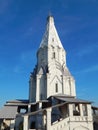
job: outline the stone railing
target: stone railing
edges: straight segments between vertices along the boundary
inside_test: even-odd
[[[64,119],[61,119],[58,121],[53,122],[51,126],[51,130],[61,130],[62,128],[62,130],[69,126],[69,123],[72,122],[80,122],[78,121],[83,122],[87,121],[88,123],[88,121],[91,122],[92,121],[92,117],[84,116],[71,116],[73,117],[68,117]]]
[[[91,122],[92,121],[92,117],[85,116],[81,117],[83,116],[71,116],[73,117],[68,117],[63,119],[63,118],[60,119],[52,123],[51,128],[51,130],[62,130],[60,129],[65,130],[65,128],[69,127],[69,123],[72,122],[80,122],[78,121],[82,122],[89,121]],[[43,128],[41,129],[28,129],[31,130],[45,130]],[[98,118],[98,117],[97,116],[97,118]]]
[[[42,128],[43,129],[28,129],[31,130],[46,130]]]
[[[45,130],[42,128],[38,128],[36,129],[28,129],[31,130]]]
[[[68,117],[64,119],[62,119],[62,118],[58,121],[53,122],[51,126],[51,130],[59,130],[63,129],[68,125],[69,121],[69,117]]]
[[[74,117],[69,117],[69,121],[73,121],[78,122],[78,121],[83,122],[88,121],[92,121],[92,117],[84,116],[72,116]]]

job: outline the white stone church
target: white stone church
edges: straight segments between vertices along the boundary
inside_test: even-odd
[[[78,99],[76,96],[76,90],[74,77],[73,77],[68,69],[66,62],[66,52],[61,42],[56,29],[55,27],[54,20],[53,16],[48,16],[47,21],[46,29],[40,45],[37,52],[37,63],[33,71],[30,76],[29,87],[29,99],[27,100],[17,100],[7,101],[3,108],[0,111],[0,129],[3,130],[98,130],[98,108],[93,106],[91,106],[91,102],[89,101]]]

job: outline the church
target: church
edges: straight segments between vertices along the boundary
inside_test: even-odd
[[[46,29],[39,47],[37,51],[37,62],[34,69],[31,73],[30,75],[29,86],[29,99],[25,100],[15,100],[7,101],[3,108],[1,109],[0,110],[0,129],[3,130],[98,130],[98,108],[93,106],[92,107],[92,102],[90,101],[79,99],[76,95],[75,79],[74,78],[70,72],[67,66],[66,56],[66,52],[61,42],[54,23],[54,19],[51,15],[46,18],[48,19],[47,20]]]

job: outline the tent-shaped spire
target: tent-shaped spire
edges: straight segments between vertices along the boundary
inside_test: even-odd
[[[58,46],[62,48],[63,47],[59,37],[56,29],[54,24],[54,20],[53,15],[52,17],[51,15],[47,17],[47,21],[46,30],[44,34],[43,38],[41,42],[40,47],[42,47],[50,45],[54,46]]]

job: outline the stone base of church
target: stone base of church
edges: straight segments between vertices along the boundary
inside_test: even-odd
[[[16,118],[8,119],[5,114],[5,118],[2,119],[0,123],[1,124],[1,128],[2,130],[6,129],[13,130],[66,130],[64,129],[69,130],[93,130],[93,126],[94,130],[98,130],[92,125],[95,124],[92,113],[91,103],[88,101],[78,99],[74,97],[67,97],[63,95],[64,96],[53,96],[46,100],[44,100],[34,103],[27,103],[21,102],[20,104],[17,100],[17,102],[11,102],[6,104],[7,109],[8,109],[13,106],[13,110],[15,106],[17,106],[15,117]],[[3,117],[4,115],[4,110],[2,110]],[[1,113],[0,111],[0,115],[1,117]],[[94,107],[93,110],[95,110]],[[9,114],[11,114],[10,112]]]

